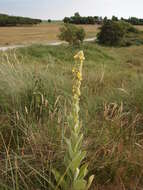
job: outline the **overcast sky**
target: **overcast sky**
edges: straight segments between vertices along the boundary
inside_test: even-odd
[[[15,15],[32,17],[37,18],[46,19],[50,18],[51,19],[62,19],[66,16],[70,16],[74,14],[75,12],[79,12],[81,16],[106,16],[110,17],[113,15],[120,17],[125,17],[134,16],[138,17],[143,18],[143,0],[0,0],[0,13],[7,13],[11,15]]]

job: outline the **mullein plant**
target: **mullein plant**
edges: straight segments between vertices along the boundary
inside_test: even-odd
[[[68,120],[68,124],[70,132],[70,136],[69,138],[65,138],[65,142],[67,147],[67,149],[64,160],[64,164],[66,168],[65,172],[61,175],[59,171],[53,170],[53,173],[55,177],[57,186],[56,186],[55,190],[87,190],[89,189],[94,178],[94,175],[90,176],[88,180],[84,180],[88,172],[88,164],[84,162],[85,156],[86,156],[86,152],[82,150],[82,147],[83,135],[81,132],[81,128],[82,126],[79,118],[79,114],[80,108],[79,104],[81,92],[80,90],[82,78],[82,71],[83,63],[85,59],[83,51],[81,51],[74,56],[75,62],[74,66],[72,70],[73,76],[73,86],[72,93],[73,91],[72,104],[72,110],[69,116]]]

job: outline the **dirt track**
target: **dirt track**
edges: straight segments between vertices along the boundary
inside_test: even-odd
[[[25,45],[18,45],[4,46],[0,47],[0,51],[5,51],[9,49],[14,49],[18,48],[25,47],[32,45],[33,44],[29,44]],[[60,45],[66,42],[61,41],[58,41],[56,42],[52,42],[44,43],[44,45],[48,45],[55,46]],[[88,42],[96,40],[96,37],[91,37],[93,38],[87,38],[83,41],[85,42]]]

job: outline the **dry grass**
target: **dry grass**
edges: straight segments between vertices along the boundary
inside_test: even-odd
[[[63,136],[69,134],[67,122],[67,117],[71,109],[71,95],[72,75],[71,70],[73,63],[73,56],[77,50],[66,46],[34,46],[0,53],[0,147],[0,189],[27,190],[52,190],[47,183],[47,179],[51,179],[51,167],[63,169],[63,160],[65,149],[63,142]],[[83,148],[87,150],[87,161],[89,161],[89,175],[94,174],[95,176],[94,186],[91,190],[143,190],[143,127],[143,81],[143,46],[134,46],[118,48],[100,46],[94,43],[85,43],[83,47],[86,58],[83,72],[82,93],[80,107],[80,116],[82,119],[83,131],[85,140]]]
[[[34,26],[29,26],[23,27],[25,26],[19,27],[0,27],[0,45],[18,44],[25,43],[41,42],[52,41],[57,40],[57,35],[59,31],[59,24],[43,24]]]
[[[142,31],[143,31],[143,26],[139,25],[141,26],[136,26],[136,28]]]
[[[61,27],[61,23],[52,23],[50,24],[42,24],[34,26],[18,27],[0,27],[0,46],[17,44],[21,44],[38,43],[43,43],[56,41],[58,40],[57,36],[59,32],[59,28]],[[85,30],[87,34],[87,37],[94,37],[97,32],[97,30],[98,26],[94,25],[84,25],[83,27]]]
[[[95,36],[99,30],[100,25],[79,25],[85,29],[87,36],[88,37],[95,37]]]
[[[47,24],[49,23],[46,23],[42,24],[34,26],[30,26],[14,27],[0,27],[0,46],[12,45],[16,44],[20,44],[39,43],[45,43],[58,41],[58,37],[57,36],[59,32],[59,28],[61,27],[62,23],[53,23]],[[95,37],[95,36],[99,30],[100,25],[78,25],[84,28],[86,32],[86,37]],[[136,26],[139,30],[143,30],[143,26]]]

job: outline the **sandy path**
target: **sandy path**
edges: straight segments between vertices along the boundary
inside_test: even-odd
[[[10,49],[14,49],[23,47],[27,47],[31,45],[31,44],[27,45],[18,45],[4,46],[0,47],[0,51],[5,51]],[[57,46],[62,44],[66,42],[60,41],[58,42],[50,42],[43,44],[46,45]],[[90,42],[96,40],[96,37],[91,37],[93,38],[88,38],[83,41],[85,42]]]

